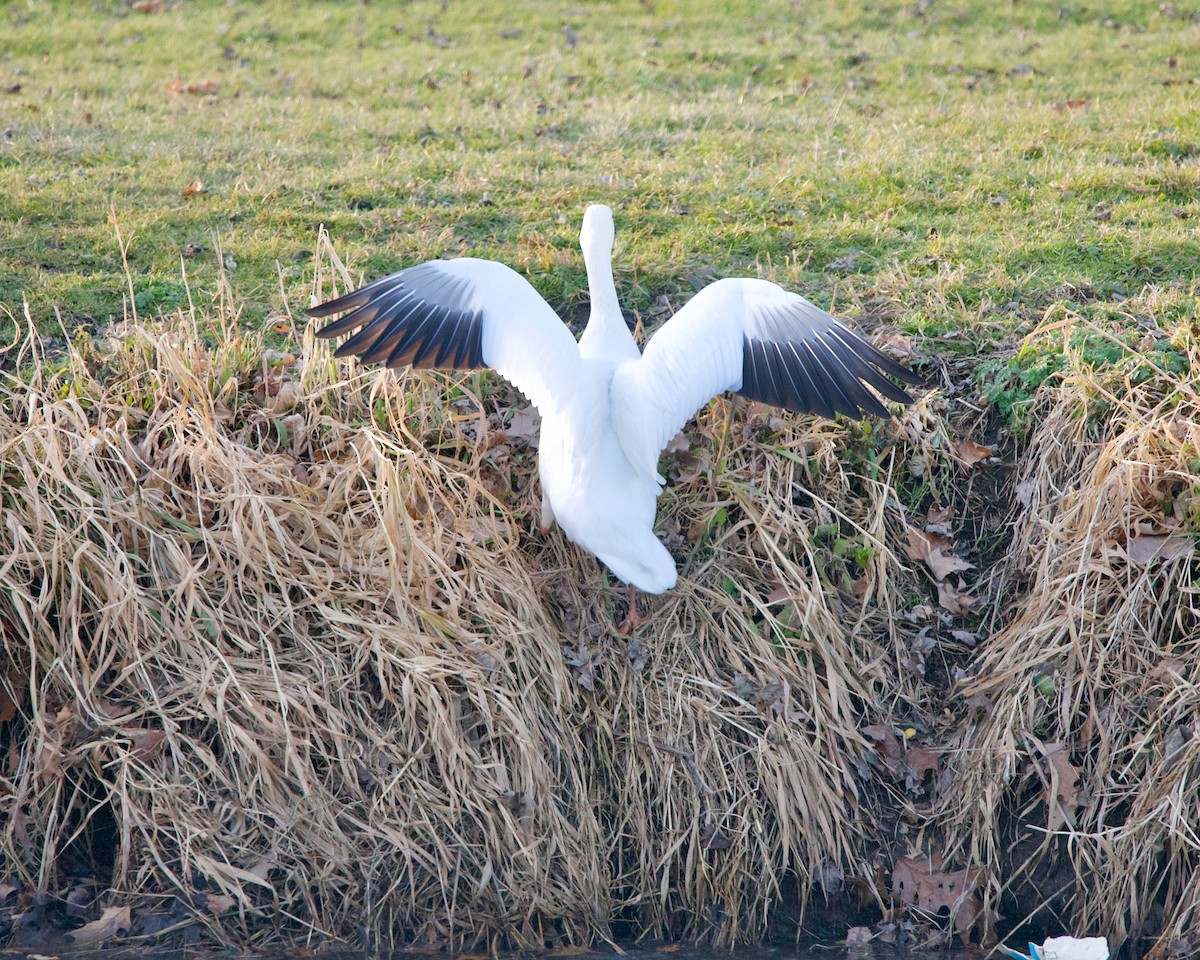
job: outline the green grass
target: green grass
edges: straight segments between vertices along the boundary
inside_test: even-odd
[[[126,287],[111,217],[126,233],[138,311],[171,310],[184,302],[180,257],[199,296],[217,285],[215,237],[236,264],[230,278],[247,323],[259,324],[283,303],[306,306],[315,231],[324,223],[353,267],[371,276],[433,256],[483,255],[524,270],[555,306],[568,311],[582,303],[583,271],[575,245],[585,203],[609,202],[618,218],[617,280],[627,307],[645,314],[661,295],[684,296],[711,276],[764,272],[824,303],[892,302],[899,326],[931,336],[967,328],[974,343],[1026,328],[1055,302],[1091,311],[1153,289],[1175,318],[1193,316],[1200,261],[1200,125],[1197,121],[1200,27],[1188,8],[1121,0],[1096,5],[878,2],[863,4],[765,2],[749,17],[742,2],[525,2],[506,10],[485,2],[337,3],[175,3],[148,15],[114,3],[82,4],[19,0],[0,13],[0,304],[18,317],[25,299],[37,323],[57,332],[56,307],[70,326],[120,316]],[[217,83],[214,94],[168,92],[171,81]],[[860,249],[847,270],[825,268]],[[195,178],[205,192],[181,196]]]

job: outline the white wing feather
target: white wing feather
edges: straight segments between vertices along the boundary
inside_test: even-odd
[[[488,365],[516,386],[544,415],[570,403],[581,363],[577,343],[555,312],[523,277],[499,262],[470,258],[431,261],[390,275],[338,299],[308,310],[309,316],[322,317],[350,310],[347,315],[323,328],[317,335],[326,339],[362,327],[337,349],[337,356],[356,355],[366,362],[381,362],[393,367],[407,366],[467,369]]]
[[[886,409],[872,390],[898,402],[912,402],[906,393],[888,380],[889,376],[915,382],[915,377],[820,308],[768,281],[753,279],[719,280],[700,291],[651,338],[641,358],[619,366],[610,385],[613,425],[627,459],[640,476],[657,476],[657,461],[664,446],[705,403],[724,391],[738,391],[749,397],[800,412],[815,412],[831,418],[839,414],[858,419],[864,412],[887,417]]]

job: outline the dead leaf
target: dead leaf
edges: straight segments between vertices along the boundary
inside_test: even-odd
[[[17,892],[18,888],[13,884],[4,882],[0,882],[0,905],[3,905],[11,896]]]
[[[236,902],[235,898],[227,894],[208,894],[206,898],[206,906],[210,913],[218,917],[227,912],[235,906]]]
[[[951,586],[948,581],[939,581],[937,585],[939,605],[953,615],[959,615],[969,613],[976,598],[963,591],[963,583],[961,578],[958,582],[958,588]]]
[[[937,580],[944,580],[949,574],[972,569],[974,565],[963,560],[956,555],[942,552],[951,545],[949,538],[941,534],[926,532],[910,526],[906,531],[909,542],[903,546],[909,560],[925,562]]]
[[[910,743],[906,749],[904,755],[904,761],[919,781],[929,771],[936,772],[939,766],[939,752]]]
[[[894,359],[902,363],[912,362],[917,358],[909,337],[898,334],[894,334],[884,338],[879,345],[880,349]]]
[[[1081,99],[1072,99],[1055,102],[1055,109],[1061,112],[1068,111],[1078,111],[1084,109],[1088,106],[1089,100],[1085,98]]]
[[[516,410],[504,432],[509,439],[525,439],[530,440],[530,446],[536,446],[535,438],[539,435],[540,423],[540,415],[534,406]]]
[[[77,944],[94,944],[127,933],[131,926],[130,906],[104,908],[101,917],[66,935]]]
[[[780,603],[790,599],[792,592],[790,588],[783,586],[779,586],[772,590],[767,596],[764,601],[768,606]]]
[[[199,179],[195,179],[182,190],[182,196],[187,197],[193,196],[204,192],[205,188],[203,182]]]
[[[953,442],[953,449],[958,460],[966,466],[970,467],[987,460],[994,458],[995,454],[991,447],[978,443],[968,438],[961,438]]]
[[[19,683],[11,672],[0,672],[0,723],[8,722],[14,719],[18,710],[18,688],[23,687],[23,683]]]
[[[161,12],[165,7],[165,0],[135,0],[131,8],[136,12],[147,14]]]
[[[132,748],[130,752],[130,757],[144,762],[150,760],[160,752],[161,746],[166,735],[165,731],[146,729],[127,732],[132,742]]]
[[[682,431],[672,438],[663,449],[663,455],[686,454],[690,449],[690,443],[685,433]]]
[[[218,83],[216,79],[209,78],[202,81],[186,82],[176,76],[166,84],[166,91],[170,94],[206,95],[217,93]]]
[[[928,524],[944,525],[954,518],[954,511],[953,507],[948,505],[942,506],[931,506],[927,514],[927,520]]]
[[[888,771],[894,776],[899,775],[903,758],[903,749],[897,736],[889,727],[879,724],[875,724],[862,728],[861,733],[875,742],[876,750]]]
[[[870,927],[859,926],[848,928],[845,940],[847,947],[860,946],[865,945],[874,939],[874,935]]]
[[[1127,540],[1126,551],[1129,562],[1137,565],[1144,566],[1158,560],[1167,561],[1178,559],[1192,553],[1196,542],[1188,535],[1152,535],[1150,536],[1132,536]]]
[[[1069,823],[1073,823],[1075,809],[1081,802],[1078,795],[1080,776],[1078,769],[1071,763],[1067,749],[1062,743],[1051,743],[1038,745],[1050,766],[1050,777],[1046,792],[1048,815],[1047,829],[1052,832]]]
[[[947,910],[955,930],[965,943],[976,924],[984,924],[980,934],[981,943],[986,935],[986,929],[990,921],[989,911],[985,911],[977,890],[987,875],[981,868],[969,868],[952,872],[942,872],[940,858],[932,855],[923,861],[904,857],[895,862],[892,872],[892,895],[902,903],[914,907],[926,916],[936,917],[942,910]]]

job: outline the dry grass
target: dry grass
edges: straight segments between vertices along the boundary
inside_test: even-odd
[[[492,381],[346,370],[305,333],[294,366],[282,365],[230,322],[211,345],[188,313],[156,323],[130,322],[100,342],[81,341],[52,374],[31,335],[0,402],[3,503],[0,614],[19,715],[7,726],[8,760],[0,777],[0,853],[28,889],[55,889],[88,858],[113,860],[108,902],[133,902],[143,914],[174,893],[223,940],[263,940],[278,935],[521,945],[590,940],[612,932],[710,936],[728,942],[762,936],[770,908],[785,894],[805,903],[818,875],[869,873],[870,744],[858,730],[907,697],[887,623],[905,575],[890,548],[900,519],[888,502],[892,447],[871,441],[880,479],[858,474],[840,458],[847,431],[824,423],[775,423],[720,404],[704,415],[691,452],[675,456],[695,474],[664,497],[664,526],[686,564],[682,587],[653,604],[653,625],[630,642],[611,634],[622,592],[590,557],[553,534],[543,542],[533,528],[532,450],[496,433],[512,396]],[[831,523],[871,548],[857,597],[813,529]],[[811,490],[811,506],[792,507],[796,490]]]
[[[492,377],[401,376],[339,365],[305,332],[286,356],[239,332],[226,286],[211,306],[151,323],[135,320],[49,364],[31,333],[0,397],[0,607],[8,693],[0,697],[0,855],[18,887],[57,892],[82,873],[103,879],[99,904],[132,904],[134,933],[197,924],[225,942],[335,938],[371,944],[548,945],[633,935],[694,936],[729,943],[762,937],[773,915],[848,885],[890,910],[878,873],[904,855],[944,854],[947,869],[978,869],[990,902],[1069,863],[1069,888],[1045,901],[1066,929],[1166,945],[1198,917],[1194,715],[1200,681],[1191,544],[1200,429],[1191,385],[1161,372],[1135,388],[1083,369],[1044,394],[1045,411],[1020,464],[1008,553],[976,581],[988,607],[956,619],[938,613],[929,575],[893,552],[930,501],[967,509],[983,469],[956,462],[945,403],[935,395],[873,431],[714,403],[670,456],[659,527],[684,570],[679,588],[652,603],[653,622],[630,641],[612,635],[624,593],[588,554],[536,530],[535,450],[503,427],[518,398]],[[975,650],[952,639],[951,626],[1000,624]],[[317,284],[327,296],[341,266],[323,242]],[[1171,557],[1130,562],[1161,534]],[[955,665],[972,679],[947,698]]]
[[[1200,525],[1200,397],[1190,379],[1155,370],[1140,386],[1112,373],[1099,374],[1076,362],[1060,386],[1043,394],[1042,417],[1022,462],[1016,493],[1012,542],[1004,564],[1012,613],[981,650],[964,693],[977,715],[956,737],[956,789],[942,806],[971,862],[1012,865],[1004,885],[1044,882],[1045,908],[1067,928],[1105,933],[1114,946],[1132,937],[1138,953],[1183,955],[1198,947],[1185,936],[1200,922],[1197,773],[1200,758],[1193,735],[1200,676],[1195,535]],[[1184,345],[1195,370],[1195,348]]]

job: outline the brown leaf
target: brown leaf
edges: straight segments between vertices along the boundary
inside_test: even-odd
[[[910,362],[916,359],[911,340],[909,337],[898,334],[894,334],[885,338],[880,344],[880,349],[893,358],[902,363]]]
[[[13,884],[4,882],[0,882],[0,907],[15,893],[16,893],[18,888]]]
[[[682,431],[672,438],[663,449],[663,455],[670,455],[686,453],[690,450],[690,442],[684,432]]]
[[[535,407],[528,407],[514,411],[510,422],[504,431],[509,439],[526,439],[538,437],[541,417]]]
[[[905,751],[904,760],[918,778],[923,777],[925,773],[932,771],[936,772],[939,765],[939,753],[924,747],[910,744]]]
[[[980,444],[968,438],[964,438],[953,441],[953,449],[957,458],[966,466],[970,467],[994,457],[995,453],[991,447]]]
[[[176,76],[166,84],[166,91],[170,94],[181,94],[198,95],[215,94],[219,85],[216,79],[209,78],[202,81],[186,82]]]
[[[963,560],[956,555],[942,552],[950,545],[950,539],[941,534],[925,532],[911,526],[906,529],[908,543],[902,546],[909,560],[925,562],[937,580],[942,580],[951,573],[972,569],[974,565]]]
[[[203,182],[199,179],[195,179],[182,190],[182,196],[187,197],[193,196],[204,192],[205,188]]]
[[[1129,563],[1144,566],[1158,560],[1168,561],[1178,559],[1193,553],[1195,542],[1190,536],[1180,535],[1152,535],[1150,536],[1132,536],[1127,540],[1126,551]]]
[[[236,902],[235,898],[227,894],[208,894],[206,897],[206,906],[210,913],[218,917],[227,912],[235,906]]]
[[[877,751],[889,773],[895,776],[900,774],[904,751],[898,737],[889,727],[879,724],[875,724],[862,728],[861,733],[875,742]]]
[[[860,926],[856,927],[851,927],[847,929],[845,941],[847,947],[860,946],[865,945],[874,939],[874,935],[870,927]]]
[[[969,613],[976,598],[963,591],[963,584],[960,578],[957,589],[945,581],[939,581],[937,585],[939,605],[953,615],[959,615]]]
[[[77,944],[94,944],[128,932],[131,926],[130,906],[105,908],[100,918],[66,935]]]
[[[1080,804],[1078,789],[1080,778],[1078,769],[1071,763],[1066,747],[1061,743],[1038,745],[1050,766],[1050,780],[1047,785],[1046,800],[1048,811],[1048,830],[1052,832],[1073,821],[1075,808]]]
[[[767,596],[764,601],[768,606],[780,603],[790,599],[792,592],[790,588],[783,586],[779,586],[772,590]]]
[[[893,897],[927,915],[935,916],[943,909],[948,911],[955,930],[965,941],[977,923],[987,924],[989,920],[977,891],[986,875],[981,868],[969,868],[952,872],[942,872],[940,858],[928,857],[924,862],[904,856],[895,863],[892,873],[892,891]]]
[[[21,696],[20,690],[24,688],[24,682],[18,680],[14,673],[6,671],[0,671],[0,723],[8,722],[14,719],[17,713]]]
[[[136,0],[132,4],[132,9],[137,12],[148,14],[160,12],[165,8],[165,0]]]
[[[949,523],[954,517],[954,511],[953,507],[948,505],[942,506],[931,506],[927,514],[927,522],[930,524],[941,525]]]
[[[128,733],[132,742],[132,748],[130,752],[130,757],[144,762],[153,759],[160,751],[162,743],[166,735],[165,731],[146,729]]]

